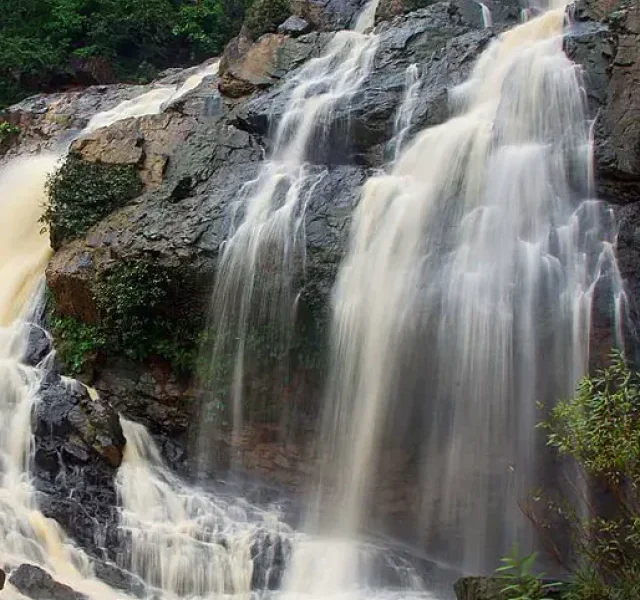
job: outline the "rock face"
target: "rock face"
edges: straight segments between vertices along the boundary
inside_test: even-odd
[[[618,2],[614,11],[601,0],[585,0],[577,5],[576,21],[567,38],[567,51],[570,57],[583,66],[592,115],[596,118],[594,131],[596,178],[598,197],[614,204],[635,203],[640,197],[640,100],[634,91],[640,82],[640,12],[633,2]]]
[[[33,565],[23,564],[12,572],[10,578],[10,583],[24,595],[35,600],[87,600],[87,596],[75,591],[71,588],[54,580],[45,570]]]
[[[34,484],[38,493],[38,503],[44,515],[55,519],[89,551],[99,556],[113,555],[118,549],[114,527],[116,520],[115,508],[117,503],[114,482],[115,469],[121,464],[125,441],[117,414],[110,405],[99,399],[92,399],[83,385],[71,380],[64,380],[52,370],[42,384],[40,399],[32,416],[35,448],[33,464]]]

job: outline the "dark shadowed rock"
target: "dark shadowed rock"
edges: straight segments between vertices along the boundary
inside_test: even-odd
[[[600,197],[612,203],[636,202],[640,197],[640,97],[635,91],[640,83],[640,9],[636,3],[624,0],[613,6],[601,0],[582,0],[576,11],[576,22],[569,32],[567,43],[569,56],[583,67],[590,107],[593,116],[597,117],[594,128],[594,150],[597,190]]]
[[[35,600],[88,600],[88,597],[74,590],[68,586],[56,581],[45,571],[39,567],[27,564],[23,564],[12,572],[10,578],[10,583],[24,595]]]
[[[5,582],[6,578],[6,575],[4,570],[0,568],[0,589],[1,591],[4,587]]]
[[[52,339],[45,329],[32,323],[24,324],[29,328],[25,353],[22,360],[26,364],[30,366],[36,366],[52,351],[53,347]]]

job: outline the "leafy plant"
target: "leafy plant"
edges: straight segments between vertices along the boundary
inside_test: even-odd
[[[182,286],[180,273],[146,261],[129,261],[117,264],[103,275],[94,290],[100,317],[100,325],[111,352],[120,352],[134,360],[142,360],[153,355],[161,356],[170,362],[177,370],[189,371],[194,369],[198,353],[199,337],[202,326],[202,317],[186,317],[174,309],[171,290]]]
[[[66,317],[53,314],[49,320],[49,326],[56,343],[57,353],[66,373],[72,376],[76,376],[85,371],[91,360],[95,357],[96,353],[104,347],[105,339],[101,332],[96,326],[83,323],[71,317]]]
[[[539,425],[547,432],[548,445],[572,465],[572,475],[558,498],[550,494],[526,508],[526,512],[545,537],[550,550],[574,576],[566,594],[567,600],[640,600],[640,454],[640,376],[629,368],[622,354],[617,351],[612,353],[609,366],[590,377],[585,377],[579,382],[575,396],[570,400],[561,401],[553,408],[547,420]]]
[[[1,145],[16,136],[20,134],[20,128],[6,121],[0,121],[0,145]]]
[[[122,80],[138,80],[151,73],[210,57],[219,53],[227,42],[239,31],[249,0],[50,0],[3,0],[3,18],[0,24],[0,108],[17,101],[36,91],[50,91],[73,81],[83,69],[83,59],[99,57],[108,67],[108,71]]]
[[[134,167],[130,166],[97,164],[84,161],[80,156],[72,153],[58,170],[49,177],[47,184],[48,202],[40,221],[49,229],[52,248],[57,249],[65,242],[76,238],[86,233],[88,229],[119,207],[123,206],[140,193],[143,188]]]
[[[519,555],[515,546],[509,555],[501,558],[502,565],[496,569],[496,574],[505,579],[505,585],[501,590],[507,600],[552,600],[546,594],[548,590],[559,587],[559,583],[542,583],[543,574],[533,574],[532,570],[537,558],[537,553],[533,553],[523,557]]]

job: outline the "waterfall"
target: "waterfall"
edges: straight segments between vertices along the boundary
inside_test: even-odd
[[[51,250],[46,236],[42,234],[39,219],[45,198],[44,187],[47,176],[56,167],[58,156],[42,154],[29,157],[17,158],[0,168],[0,277],[2,284],[0,296],[0,565],[13,567],[23,563],[37,564],[54,574],[57,579],[95,598],[113,600],[126,598],[94,579],[91,563],[87,555],[72,544],[55,521],[45,518],[37,509],[36,494],[29,477],[29,466],[32,456],[31,413],[37,401],[43,370],[23,364],[22,359],[27,347],[29,329],[25,324],[41,312],[42,293],[38,288]],[[8,586],[8,597],[23,598]]]
[[[336,32],[323,55],[308,61],[287,84],[288,105],[275,130],[272,155],[262,166],[256,179],[248,183],[233,207],[231,231],[220,257],[211,307],[211,330],[216,338],[209,362],[214,373],[233,356],[226,379],[217,375],[203,385],[210,388],[203,402],[199,453],[205,466],[212,450],[212,431],[219,427],[219,395],[229,389],[232,400],[230,419],[236,439],[242,427],[245,356],[255,336],[266,335],[270,352],[285,356],[288,349],[295,309],[294,280],[304,262],[304,214],[308,200],[326,173],[311,166],[310,161],[316,146],[325,143],[335,108],[348,102],[358,90],[371,70],[377,46],[377,36],[363,33],[372,27],[378,0],[370,0],[358,18],[354,30]],[[279,368],[286,372],[286,358],[282,358]]]
[[[407,67],[405,74],[405,90],[402,101],[397,111],[394,123],[394,135],[391,142],[393,150],[393,162],[395,163],[404,148],[406,138],[410,130],[412,124],[413,114],[419,99],[419,95],[422,85],[417,64],[413,63]]]
[[[263,581],[268,588],[270,578],[280,576],[282,546],[291,531],[280,521],[278,512],[259,509],[238,497],[211,493],[185,484],[164,465],[157,447],[143,425],[120,419],[127,442],[123,463],[118,471],[117,484],[121,504],[120,523],[126,542],[126,552],[121,561],[122,566],[141,576],[146,583],[171,597],[208,597],[212,594],[235,594],[248,598],[255,584]],[[260,577],[256,577],[255,569],[261,569]]]
[[[338,555],[332,576],[347,580],[358,545],[347,540],[356,538],[376,503],[372,482],[394,441],[414,450],[414,478],[420,482],[411,526],[414,539],[438,557],[475,571],[494,568],[496,559],[517,539],[523,552],[535,543],[517,504],[539,483],[545,468],[541,442],[536,436],[536,401],[548,404],[572,394],[577,380],[587,369],[591,310],[597,286],[609,296],[619,323],[624,296],[612,249],[615,234],[611,211],[591,198],[589,124],[585,116],[580,74],[562,51],[564,8],[550,11],[499,36],[480,57],[469,80],[451,93],[455,112],[447,123],[422,131],[398,159],[390,173],[374,177],[365,184],[355,216],[350,246],[335,286],[331,368],[319,447],[325,461],[317,497],[310,507],[309,527],[330,537],[315,555],[300,560],[306,589],[323,589],[325,581],[320,555]]]

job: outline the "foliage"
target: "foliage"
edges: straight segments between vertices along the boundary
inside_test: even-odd
[[[141,78],[140,64],[147,73],[209,57],[219,53],[227,41],[239,31],[246,8],[246,0],[28,0],[3,0],[3,20],[0,24],[0,107],[15,102],[36,91],[48,91],[73,82],[84,61],[90,58],[101,58],[120,79],[137,81]]]
[[[6,121],[0,121],[0,145],[6,142],[12,138],[20,134],[20,128]]]
[[[119,207],[123,206],[140,193],[142,186],[134,167],[130,166],[96,164],[87,162],[75,154],[70,154],[61,167],[51,175],[47,183],[48,201],[41,220],[49,229],[52,247],[56,250],[65,242],[76,238],[86,233],[88,229]]]
[[[95,357],[96,353],[104,347],[105,338],[96,326],[83,323],[71,317],[67,317],[51,314],[49,320],[49,326],[56,343],[57,354],[67,374],[76,376],[85,371],[91,359]]]
[[[200,318],[186,318],[176,311],[171,298],[171,290],[182,286],[180,275],[166,268],[144,261],[131,261],[117,264],[103,275],[95,289],[95,298],[100,315],[100,325],[111,353],[121,353],[134,360],[142,360],[152,355],[162,356],[178,370],[193,370],[197,358],[199,335],[202,325]]]
[[[567,600],[640,600],[640,452],[640,375],[632,372],[619,352],[614,352],[608,367],[580,381],[573,399],[560,402],[553,408],[547,421],[539,425],[547,432],[548,444],[561,456],[573,462],[582,475],[583,485],[572,483],[559,500],[545,500],[542,514],[530,507],[527,513],[546,535],[549,548],[575,575],[566,595]],[[555,536],[556,531],[569,536],[571,552],[567,553]],[[588,488],[596,493],[587,493]]]
[[[247,12],[245,23],[254,40],[266,33],[271,33],[276,31],[278,26],[286,20],[291,14],[291,10],[289,0],[256,0],[251,6]]]
[[[501,559],[502,565],[496,569],[496,574],[505,580],[505,585],[501,590],[507,600],[549,600],[545,593],[552,588],[558,588],[558,583],[542,583],[543,574],[533,574],[532,570],[537,557],[537,553],[533,553],[523,557],[518,554],[517,548],[514,547],[510,554]]]

